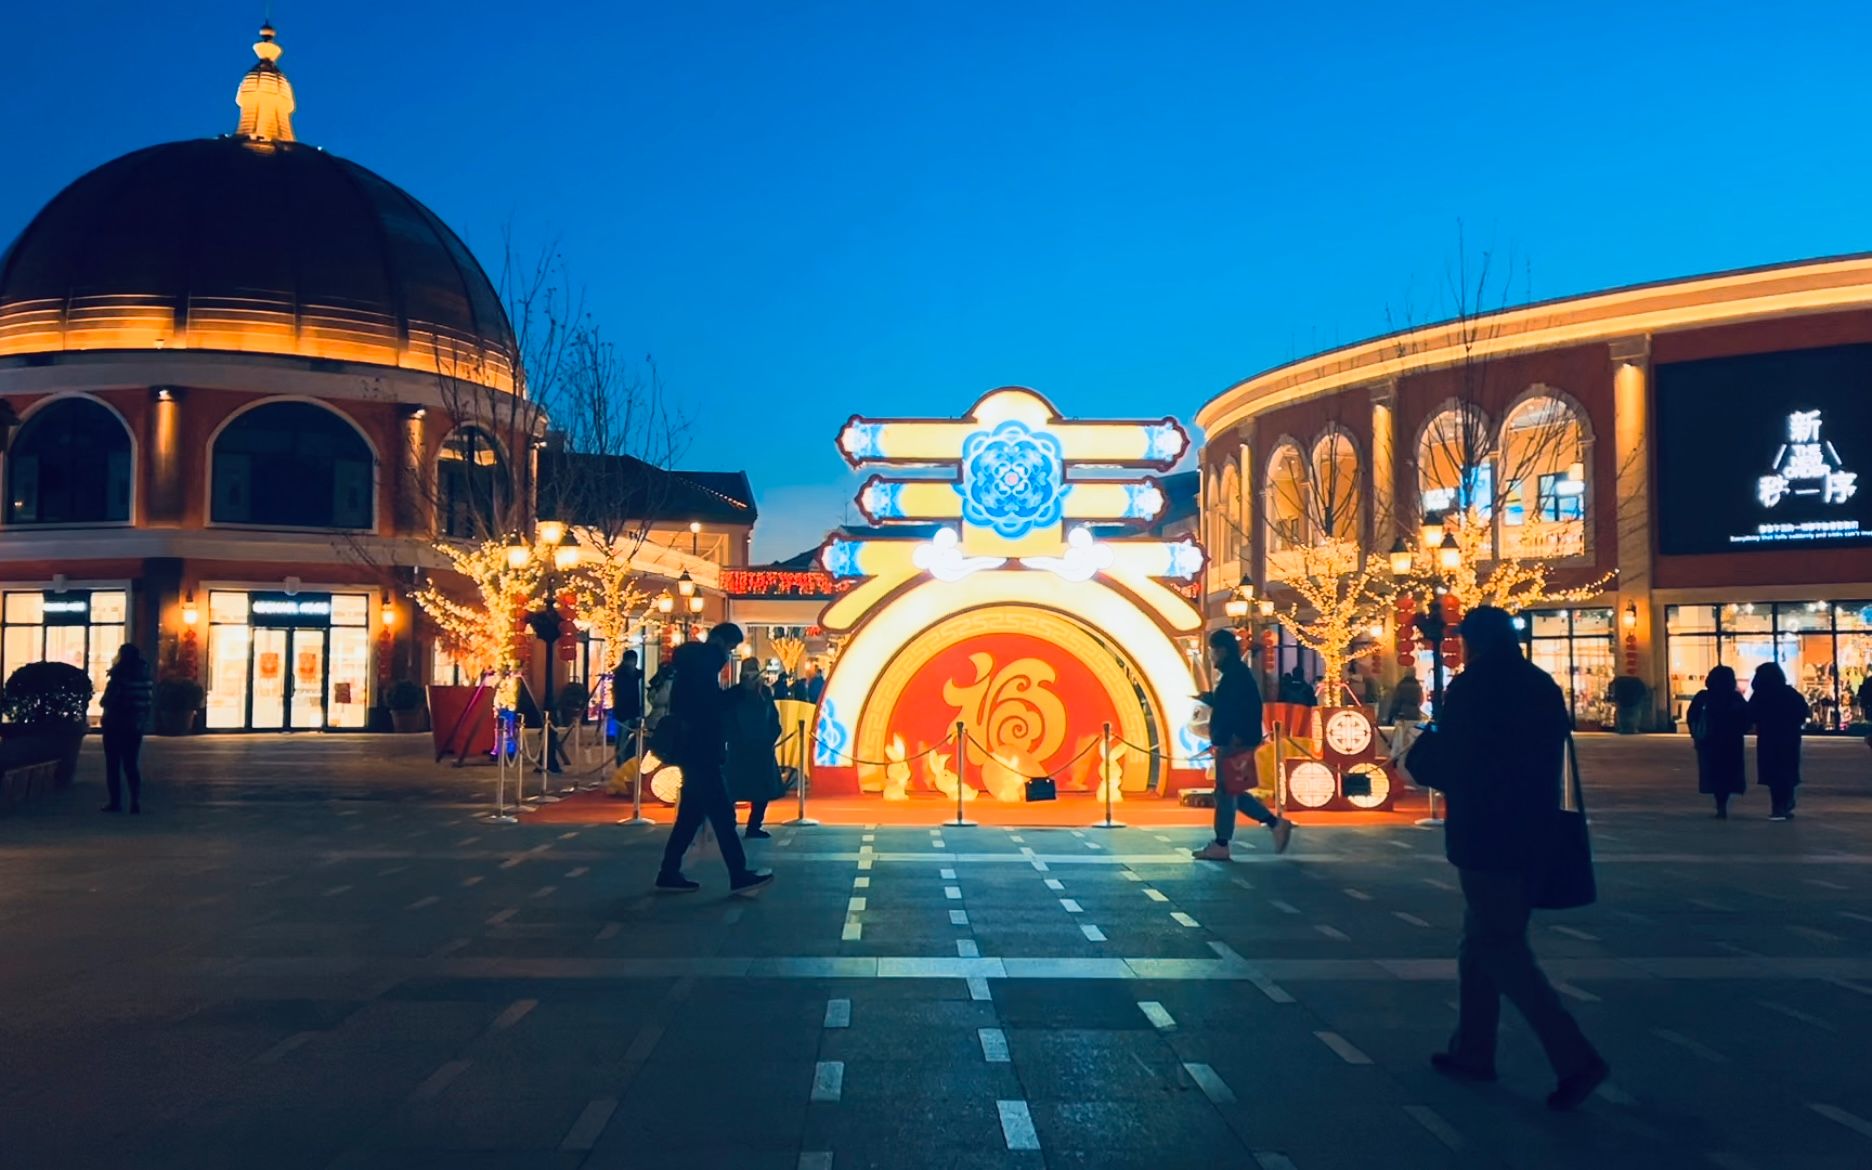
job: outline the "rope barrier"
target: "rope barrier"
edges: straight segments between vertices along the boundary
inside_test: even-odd
[[[1158,749],[1136,744],[1124,739],[1115,737],[1114,742],[1171,764],[1200,768],[1209,766],[1214,761],[1214,751],[1213,747],[1208,751],[1192,757],[1179,757],[1163,753]]]
[[[822,748],[827,752],[844,760],[855,766],[866,767],[887,767],[899,763],[908,763],[925,758],[941,748],[949,746],[955,738],[952,731],[948,736],[913,755],[908,755],[902,760],[869,761],[861,759],[825,745],[815,733],[810,736],[816,749]]]
[[[1023,779],[1054,779],[1080,760],[1086,757],[1094,749],[1100,746],[1101,740],[1095,739],[1083,749],[1068,760],[1049,771],[1038,775],[1021,774]],[[998,764],[1002,763],[987,746],[977,739],[971,731],[967,737],[970,744],[987,758]]]

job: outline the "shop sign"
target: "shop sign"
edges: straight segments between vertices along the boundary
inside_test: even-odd
[[[250,625],[269,628],[292,627],[330,627],[332,612],[332,594],[256,592],[249,595]]]
[[[42,624],[48,626],[84,626],[90,623],[90,593],[86,591],[74,591],[54,592],[48,591],[43,594],[42,605]]]
[[[1872,432],[1872,345],[1849,345],[1659,365],[1656,400],[1660,550],[1666,555],[1872,545],[1872,493],[1860,492],[1857,480],[1872,452],[1864,437]]]

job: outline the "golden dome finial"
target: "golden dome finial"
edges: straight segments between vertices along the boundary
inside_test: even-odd
[[[295,109],[294,93],[290,84],[276,64],[283,51],[276,41],[276,30],[267,22],[261,28],[253,50],[258,59],[244,77],[237,92],[237,104],[242,112],[236,134],[262,140],[295,141],[290,117]]]

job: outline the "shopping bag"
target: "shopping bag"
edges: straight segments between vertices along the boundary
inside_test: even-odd
[[[1027,802],[1051,801],[1057,799],[1057,789],[1055,781],[1048,777],[1026,779],[1024,789],[1024,797]]]
[[[1256,753],[1254,749],[1242,749],[1219,757],[1218,768],[1222,790],[1233,795],[1239,795],[1255,788],[1259,779],[1256,763]]]
[[[1566,739],[1559,779],[1560,789],[1559,805],[1547,814],[1542,856],[1532,884],[1532,906],[1542,909],[1570,909],[1592,904],[1596,899],[1596,886],[1587,820],[1573,740],[1570,734]]]

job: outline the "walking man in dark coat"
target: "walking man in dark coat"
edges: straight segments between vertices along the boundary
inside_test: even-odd
[[[1468,665],[1447,687],[1434,734],[1434,766],[1423,782],[1443,790],[1447,798],[1446,855],[1458,871],[1466,908],[1458,964],[1460,986],[1459,1023],[1448,1049],[1431,1057],[1435,1069],[1458,1079],[1493,1081],[1501,998],[1512,1001],[1537,1035],[1559,1080],[1547,1103],[1554,1109],[1574,1109],[1609,1076],[1609,1069],[1562,1004],[1537,963],[1528,940],[1535,866],[1549,853],[1551,814],[1558,807],[1570,719],[1564,696],[1551,677],[1522,656],[1510,613],[1485,605],[1469,612],[1460,626]]]
[[[734,809],[727,790],[724,771],[727,738],[725,697],[720,677],[743,636],[739,626],[724,622],[711,629],[705,642],[688,642],[677,651],[671,667],[675,671],[668,714],[663,718],[676,721],[675,748],[670,759],[682,770],[683,780],[676,819],[665,849],[656,889],[673,892],[692,892],[700,887],[681,872],[682,859],[705,820],[711,826],[728,869],[733,892],[754,894],[773,880],[773,873],[748,869],[744,849],[736,833]]]
[[[1222,772],[1225,756],[1258,747],[1263,741],[1263,703],[1251,670],[1243,660],[1237,634],[1227,629],[1211,633],[1209,643],[1219,677],[1215,691],[1203,697],[1212,708],[1210,730],[1216,773],[1213,841],[1192,853],[1196,859],[1229,861],[1237,811],[1269,828],[1277,853],[1287,850],[1294,824],[1270,810],[1251,792],[1230,793],[1225,789]]]

